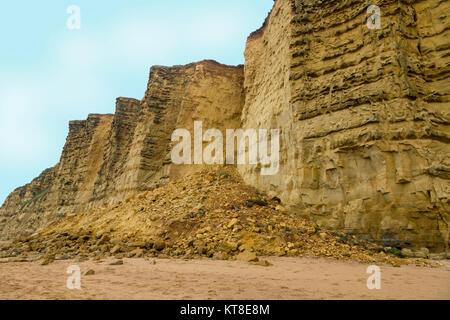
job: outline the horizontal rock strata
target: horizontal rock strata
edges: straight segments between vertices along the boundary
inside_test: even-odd
[[[169,182],[171,176],[179,176],[191,171],[190,167],[176,167],[172,170],[170,153],[172,132],[177,128],[192,129],[194,119],[202,120],[205,125],[221,128],[239,128],[243,99],[242,83],[243,79],[243,66],[231,67],[207,60],[183,66],[166,67],[156,66],[151,68],[148,86],[144,97],[141,101],[127,98],[117,98],[115,115],[89,115],[88,119],[83,121],[70,121],[69,132],[59,163],[54,167],[45,171],[28,185],[17,189],[8,197],[0,210],[0,239],[11,239],[30,234],[72,213],[80,212],[115,203],[133,194],[152,189]]]

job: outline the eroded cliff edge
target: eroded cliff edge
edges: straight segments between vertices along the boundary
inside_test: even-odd
[[[280,170],[276,176],[260,176],[260,166],[243,165],[237,168],[247,183],[280,198],[300,215],[309,217],[323,227],[377,240],[387,246],[426,247],[438,251],[449,247],[450,144],[450,128],[450,67],[449,3],[445,1],[377,1],[382,11],[382,28],[375,31],[366,27],[368,1],[309,1],[277,0],[262,28],[249,36],[245,53],[245,67],[231,67],[208,61],[182,66],[152,68],[147,92],[142,100],[118,98],[115,115],[90,115],[86,121],[71,122],[69,135],[58,165],[45,171],[28,185],[13,192],[0,210],[0,237],[11,238],[31,233],[67,214],[113,203],[129,195],[151,189],[193,169],[170,165],[170,136],[175,128],[192,128],[194,120],[202,120],[208,128],[281,128]]]
[[[245,80],[246,99],[242,119],[244,128],[264,127],[281,128],[282,134],[280,171],[276,177],[264,177],[258,174],[259,168],[255,166],[240,166],[239,170],[247,183],[271,191],[298,208],[298,212],[311,217],[322,227],[340,230],[366,238],[376,239],[387,246],[425,246],[441,250],[448,245],[449,233],[450,121],[450,60],[449,3],[444,1],[380,1],[382,24],[381,30],[372,30],[366,27],[368,2],[364,1],[300,1],[278,0],[275,5],[264,28],[249,38],[246,51]]]
[[[178,177],[197,169],[189,166],[175,167],[171,165],[171,134],[177,128],[193,129],[193,120],[202,120],[205,126],[217,128],[238,128],[244,99],[243,92],[243,66],[230,67],[213,61],[207,60],[183,66],[166,67],[156,66],[151,68],[147,90],[143,99],[117,98],[115,114],[100,115],[92,113],[85,121],[70,121],[69,132],[59,163],[54,167],[46,170],[37,178],[27,185],[19,188],[9,195],[0,210],[0,238],[11,239],[31,234],[69,214],[109,205],[125,199],[127,196],[155,188],[170,181],[171,177]]]

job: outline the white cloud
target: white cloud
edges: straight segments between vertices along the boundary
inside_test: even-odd
[[[44,153],[48,150],[48,136],[42,127],[41,123],[40,94],[33,86],[22,85],[1,85],[2,90],[0,93],[0,150],[2,150],[2,161],[21,162],[26,162],[27,160],[35,158]]]

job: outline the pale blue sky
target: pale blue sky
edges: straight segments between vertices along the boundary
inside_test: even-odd
[[[68,130],[68,121],[85,119],[89,113],[114,113],[115,99],[120,96],[142,99],[147,84],[149,69],[152,65],[168,65],[185,64],[206,59],[213,59],[222,63],[234,65],[245,63],[243,54],[247,35],[260,27],[273,4],[273,0],[145,0],[90,1],[84,0],[62,1],[16,1],[2,2],[0,13],[0,151],[0,204],[16,188],[29,182],[46,168],[58,163]],[[81,8],[81,30],[70,30],[65,26],[69,15],[66,10],[72,4]]]

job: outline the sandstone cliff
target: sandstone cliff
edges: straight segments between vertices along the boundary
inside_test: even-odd
[[[117,98],[115,115],[90,115],[86,121],[72,121],[69,125],[69,133],[59,163],[54,167],[45,171],[28,185],[17,189],[8,197],[0,210],[0,238],[9,239],[30,234],[73,212],[80,212],[114,203],[129,196],[168,183],[171,177],[176,177],[196,169],[188,167],[177,167],[172,170],[170,153],[172,132],[177,128],[192,128],[194,119],[203,120],[205,125],[217,128],[239,128],[243,100],[243,66],[232,67],[219,64],[213,61],[203,61],[183,66],[166,67],[156,66],[151,68],[148,86],[144,97],[141,101],[127,98]]]
[[[259,167],[243,166],[239,168],[246,182],[257,187],[272,191],[286,201],[297,206],[299,212],[311,217],[323,227],[340,230],[381,241],[386,245],[399,246],[416,245],[442,249],[448,245],[449,234],[450,112],[450,60],[449,3],[444,1],[380,1],[382,29],[372,30],[366,27],[368,2],[364,1],[300,1],[278,0],[275,5],[264,27],[249,38],[246,51],[245,80],[246,99],[242,120],[245,128],[266,126],[280,128],[282,132],[280,173],[275,177],[263,177],[258,174]]]
[[[192,129],[194,120],[202,120],[208,128],[281,128],[280,169],[276,176],[261,176],[259,165],[239,165],[238,169],[245,182],[278,197],[300,215],[312,219],[321,227],[357,235],[363,238],[376,240],[387,246],[406,247],[426,247],[438,251],[449,247],[450,139],[450,59],[449,2],[436,0],[418,1],[380,1],[382,26],[379,30],[366,28],[368,1],[277,0],[262,28],[249,36],[245,53],[245,66],[231,67],[208,61],[182,66],[152,68],[147,91],[142,101],[118,98],[115,115],[90,115],[86,121],[71,121],[69,135],[58,165],[45,171],[28,185],[13,192],[0,210],[0,236],[5,239],[31,233],[70,213],[83,211],[119,201],[128,195],[151,189],[199,168],[194,166],[173,166],[170,160],[170,134],[177,128]]]

